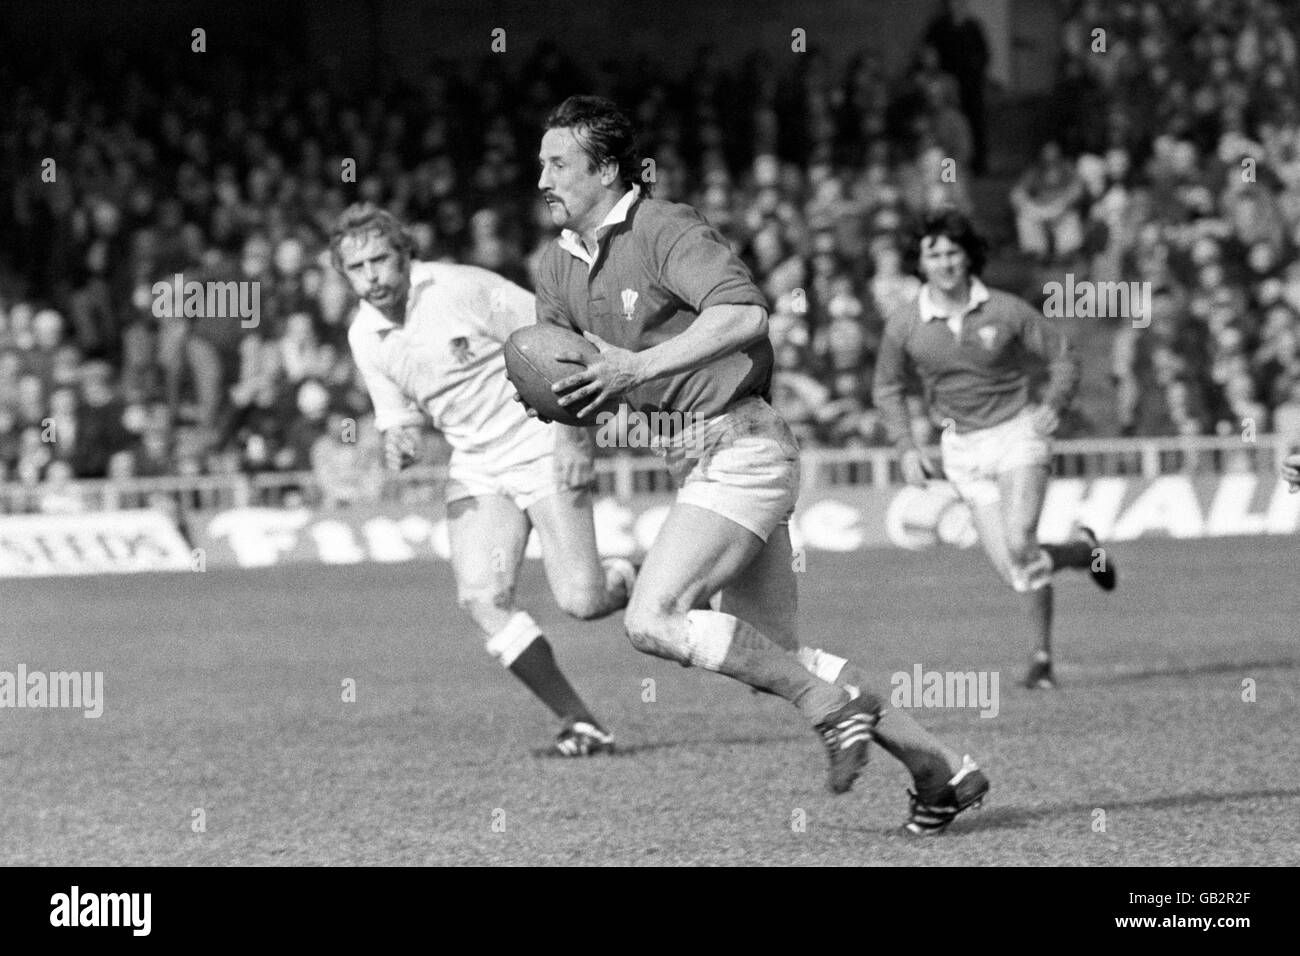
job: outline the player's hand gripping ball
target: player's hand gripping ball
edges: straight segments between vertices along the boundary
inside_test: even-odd
[[[509,336],[504,351],[507,375],[525,406],[534,412],[541,420],[576,426],[590,426],[598,424],[598,416],[603,412],[617,412],[618,399],[611,399],[581,418],[562,403],[551,387],[557,382],[583,370],[589,360],[599,356],[599,349],[581,335],[569,329],[543,323],[518,329]]]

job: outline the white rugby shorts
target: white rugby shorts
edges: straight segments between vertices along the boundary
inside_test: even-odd
[[[1049,464],[1051,459],[1050,439],[1035,432],[1032,421],[1036,408],[1027,405],[1022,411],[1007,421],[991,427],[958,434],[954,428],[945,429],[940,441],[944,473],[962,499],[973,505],[993,504],[1001,499],[997,481],[998,475],[1024,467]]]
[[[448,504],[461,499],[494,495],[507,497],[522,511],[562,489],[556,478],[554,453],[557,428],[531,422],[527,442],[514,445],[505,456],[490,449],[480,452],[453,451],[449,463],[444,499]]]
[[[683,434],[655,449],[663,458],[678,489],[676,500],[717,513],[749,530],[765,542],[777,527],[789,521],[797,502],[800,482],[799,444],[782,417],[763,399],[752,396],[733,405],[719,416],[699,421]]]

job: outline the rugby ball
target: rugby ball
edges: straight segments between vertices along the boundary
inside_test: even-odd
[[[519,329],[512,333],[505,344],[504,355],[508,378],[524,402],[542,417],[558,423],[575,426],[590,426],[598,424],[598,416],[603,412],[617,412],[619,400],[611,400],[581,420],[575,413],[591,399],[578,404],[571,410],[560,403],[559,398],[551,389],[554,383],[584,368],[586,360],[599,354],[597,347],[577,332],[549,324],[540,323]],[[560,361],[556,356],[572,353],[582,356],[583,362]]]

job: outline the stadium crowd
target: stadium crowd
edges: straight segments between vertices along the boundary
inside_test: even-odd
[[[1300,167],[1300,6],[1271,0],[1075,0],[1062,32],[1063,61],[1058,114],[1069,118],[1060,138],[1018,184],[1017,225],[1022,249],[1033,254],[1084,263],[1096,279],[1151,282],[1153,310],[1149,329],[1119,322],[1113,342],[1113,371],[1123,429],[1127,434],[1229,434],[1276,431],[1300,440]]]
[[[731,73],[704,47],[678,83],[662,79],[648,61],[607,62],[586,76],[558,49],[544,44],[511,74],[495,59],[476,65],[435,64],[415,82],[356,89],[304,68],[216,59],[201,73],[165,60],[145,66],[104,53],[94,68],[53,67],[38,78],[3,77],[1,97],[8,119],[0,152],[7,189],[0,225],[13,240],[0,257],[0,480],[61,488],[74,478],[299,470],[313,466],[334,476],[341,498],[366,485],[378,457],[368,440],[368,401],[346,349],[349,291],[327,261],[329,224],[352,201],[372,199],[411,221],[420,256],[480,264],[531,287],[530,269],[551,233],[535,188],[535,143],[547,110],[570,92],[597,91],[633,108],[643,128],[657,196],[693,202],[740,250],[769,297],[777,367],[773,399],[807,444],[874,445],[885,439],[870,400],[871,368],[886,312],[916,296],[920,284],[904,268],[900,241],[912,217],[947,204],[970,210],[969,184],[982,136],[962,111],[962,86],[927,44],[903,77],[888,77],[869,53],[837,71],[816,51],[781,65],[759,52]],[[1295,17],[1270,0],[1167,2],[1081,0],[1064,27],[1061,136],[1014,190],[1018,232],[1025,251],[1051,261],[1075,261],[1096,278],[1137,277],[1155,283],[1156,317],[1146,335],[1116,325],[1114,369],[1126,432],[1206,434],[1252,416],[1262,431],[1300,419],[1300,176]],[[184,280],[258,282],[261,310],[254,328],[233,317],[159,316],[154,283]],[[1091,23],[1110,22],[1107,54],[1092,52]],[[1254,180],[1244,180],[1241,158],[1253,159]],[[932,427],[917,409],[918,433]]]

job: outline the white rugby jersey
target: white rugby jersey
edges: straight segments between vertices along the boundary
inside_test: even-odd
[[[377,430],[421,424],[421,408],[457,454],[487,454],[495,463],[526,462],[552,452],[555,438],[544,424],[527,417],[506,377],[503,344],[512,331],[535,322],[534,296],[503,277],[477,266],[413,261],[405,324],[399,327],[363,299],[348,331],[350,349],[373,401]]]

